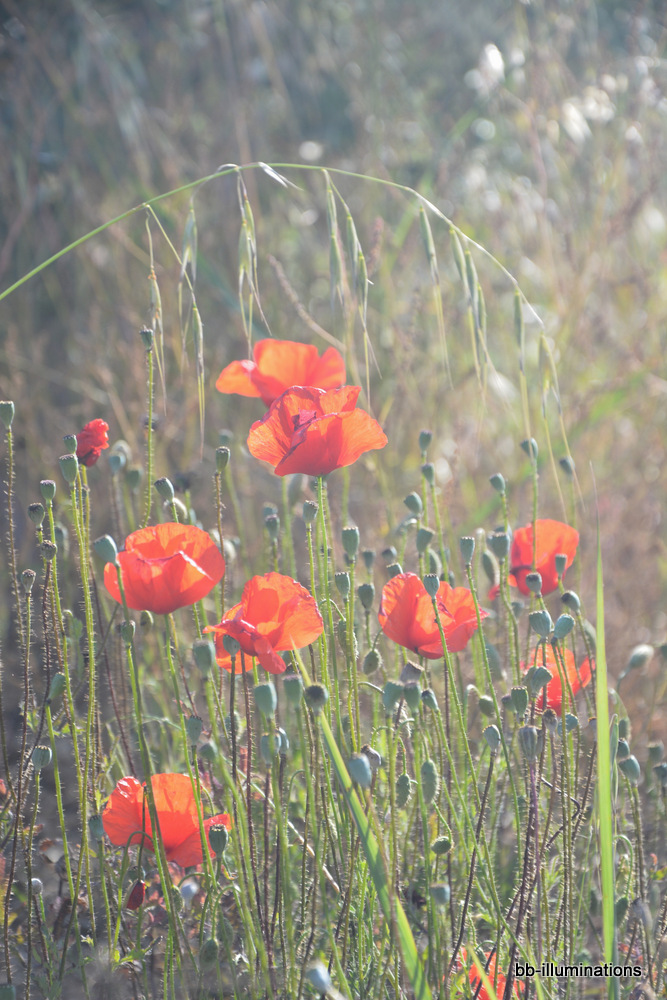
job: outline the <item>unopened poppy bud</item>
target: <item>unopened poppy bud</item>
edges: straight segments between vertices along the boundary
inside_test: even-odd
[[[509,535],[505,532],[494,532],[487,537],[487,542],[490,549],[499,561],[502,562],[508,558],[510,543]]]
[[[61,697],[66,688],[66,678],[64,674],[59,671],[52,676],[48,694],[48,702],[51,703]]]
[[[396,562],[387,566],[386,570],[387,570],[388,579],[391,579],[396,576],[400,575],[403,571],[401,564]]]
[[[498,580],[498,565],[496,560],[492,553],[487,550],[483,550],[481,556],[481,565],[488,580],[491,585],[495,585]]]
[[[427,593],[433,600],[436,596],[440,585],[439,577],[434,574],[428,574],[423,577],[423,583]]]
[[[405,505],[411,513],[418,517],[422,516],[423,510],[423,503],[421,498],[418,493],[412,492],[405,497],[404,502]]]
[[[557,553],[554,558],[555,569],[558,578],[561,579],[567,567],[567,556],[562,553]]]
[[[638,784],[641,774],[641,769],[638,760],[633,754],[623,759],[618,761],[618,768],[630,782],[630,783],[635,785]]]
[[[522,441],[521,446],[522,449],[533,462],[537,461],[538,455],[538,445],[534,438],[530,438]]]
[[[52,759],[52,749],[48,746],[39,745],[34,748],[32,755],[32,763],[36,771],[39,771],[50,764]]]
[[[501,735],[498,727],[494,725],[490,725],[485,728],[482,733],[492,754],[495,754],[500,746],[501,740]]]
[[[216,939],[212,938],[208,938],[202,942],[199,952],[199,960],[201,969],[210,969],[217,963],[219,947]]]
[[[460,538],[459,543],[460,550],[464,563],[468,566],[471,564],[475,548],[475,538],[468,536]]]
[[[433,436],[433,431],[426,429],[422,429],[419,434],[419,448],[421,453],[424,454],[428,448],[431,443]]]
[[[229,838],[228,829],[222,824],[213,824],[208,831],[208,836],[210,847],[217,857],[221,857],[226,849]]]
[[[56,491],[56,483],[52,480],[46,479],[41,481],[40,482],[40,491],[44,500],[50,503],[54,499]]]
[[[200,746],[198,752],[200,757],[209,764],[215,763],[218,758],[218,749],[214,741],[207,741]]]
[[[398,553],[394,546],[389,546],[383,549],[381,554],[386,566],[392,564],[396,559]]]
[[[361,752],[368,760],[371,770],[374,774],[379,770],[382,765],[382,755],[367,743],[362,745]]]
[[[357,592],[360,601],[363,607],[368,612],[372,607],[375,595],[375,586],[371,583],[364,583],[358,587]]]
[[[617,743],[616,755],[617,761],[624,760],[630,756],[630,748],[628,742],[624,739],[619,739]]]
[[[350,592],[350,575],[344,571],[342,572],[336,572],[334,578],[335,586],[343,600],[347,600]]]
[[[529,572],[525,578],[525,583],[530,592],[539,596],[542,590],[542,578],[540,572]]]
[[[6,430],[9,431],[13,421],[15,413],[15,407],[13,401],[0,401],[0,418]]]
[[[365,675],[370,675],[377,671],[382,666],[382,656],[376,648],[372,648],[365,656],[362,663],[362,670]]]
[[[283,674],[283,689],[288,702],[293,706],[299,705],[303,696],[303,681],[299,674]]]
[[[451,894],[449,885],[445,883],[434,883],[429,886],[429,893],[436,906],[443,909],[449,904]]]
[[[316,518],[318,511],[318,503],[308,500],[303,503],[303,518],[306,524],[311,524]]]
[[[154,331],[150,328],[144,328],[140,329],[139,333],[144,349],[148,352],[152,351],[154,339]]]
[[[447,834],[443,834],[439,836],[431,843],[430,848],[432,852],[437,856],[444,856],[451,850],[452,846],[451,831]]]
[[[526,674],[526,684],[531,698],[535,698],[539,693],[552,679],[552,673],[545,667],[540,665],[533,668]]]
[[[533,726],[521,726],[518,731],[518,740],[520,748],[526,760],[533,761],[537,758],[539,735],[537,728]]]
[[[382,695],[382,700],[385,710],[388,714],[392,712],[403,696],[404,692],[404,685],[399,681],[388,680],[385,686]]]
[[[558,719],[558,732],[561,737],[563,733],[563,722],[565,726],[565,733],[568,734],[578,728],[579,722],[578,717],[570,713],[566,713],[564,719]]]
[[[127,461],[126,456],[121,452],[112,452],[108,455],[108,462],[112,476],[115,476],[119,474],[125,466]]]
[[[304,695],[306,702],[315,715],[319,715],[323,710],[329,699],[329,692],[322,684],[312,684],[304,689]]]
[[[554,625],[553,635],[556,640],[562,640],[571,632],[575,624],[574,618],[566,613],[558,617]]]
[[[228,654],[233,658],[237,656],[241,648],[239,642],[232,635],[223,635],[223,647]]]
[[[218,474],[222,474],[229,463],[231,455],[230,449],[225,446],[216,447],[215,457],[216,455],[216,470]]]
[[[562,594],[561,599],[562,603],[572,610],[575,614],[579,612],[581,606],[579,597],[574,591],[567,591]]]
[[[78,468],[78,461],[75,454],[65,454],[59,458],[59,464],[61,472],[66,482],[71,485],[76,481]]]
[[[552,632],[553,626],[553,622],[549,613],[545,610],[530,612],[529,617],[530,628],[538,635],[543,638],[548,638]]]
[[[559,464],[564,472],[570,479],[574,477],[575,471],[575,464],[573,459],[569,456],[565,456],[559,460]]]
[[[360,753],[352,756],[348,761],[347,765],[348,771],[353,782],[363,788],[370,788],[372,781],[372,773],[369,761],[365,754]]]
[[[657,780],[663,788],[667,788],[667,762],[662,762],[652,767]]]
[[[26,569],[21,574],[21,578],[24,591],[27,595],[31,593],[36,577],[36,573],[31,569]]]
[[[215,648],[212,642],[205,639],[200,639],[193,642],[193,655],[195,663],[197,667],[204,677],[209,677],[215,663]]]
[[[154,622],[153,613],[147,610],[143,610],[140,614],[139,625],[142,630],[149,631],[153,626]]]
[[[143,476],[143,469],[139,466],[133,466],[128,468],[126,474],[126,482],[128,487],[131,491],[136,493],[140,488]]]
[[[167,477],[159,477],[154,483],[155,490],[164,502],[170,503],[174,500],[175,494],[173,485]]]
[[[421,699],[424,706],[432,711],[439,711],[437,700],[435,694],[431,688],[425,688],[421,694]]]
[[[630,721],[628,717],[624,717],[619,719],[618,728],[619,738],[629,740],[631,735],[631,730]]]
[[[648,744],[647,751],[648,749],[648,762],[652,765],[654,765],[662,760],[665,748],[662,740],[658,740],[658,741]]]
[[[420,781],[423,797],[426,804],[430,804],[437,796],[439,789],[439,777],[436,765],[433,760],[427,759],[422,764],[420,770]]]
[[[479,696],[478,704],[481,714],[488,718],[492,718],[495,713],[495,708],[493,700],[490,696],[486,695]]]
[[[268,536],[270,541],[274,543],[278,541],[280,533],[280,521],[279,516],[275,513],[271,513],[266,516],[264,521]]]
[[[316,992],[323,996],[330,992],[332,988],[332,981],[329,973],[325,965],[321,961],[317,960],[310,963],[305,972],[305,978],[309,984],[313,987]]]
[[[371,549],[364,549],[362,552],[362,557],[366,570],[370,572],[373,566],[376,554],[375,550]]]
[[[415,712],[418,710],[421,704],[421,687],[419,683],[415,681],[410,681],[404,685],[404,697],[410,711]]]
[[[410,797],[412,788],[412,783],[408,774],[404,772],[396,778],[396,803],[399,808],[403,808],[407,803]]]
[[[42,503],[36,502],[28,505],[27,511],[30,520],[37,527],[41,526],[45,516],[45,509]]]
[[[624,673],[644,667],[652,658],[655,652],[654,647],[648,644],[640,644],[635,646],[632,650],[626,667]]]
[[[276,733],[266,733],[261,736],[260,743],[260,754],[263,760],[266,765],[271,765],[272,761],[280,753],[280,736]]]
[[[132,644],[136,628],[134,620],[124,620],[120,626],[120,632],[123,642],[128,646]]]
[[[40,548],[43,557],[46,562],[51,562],[57,554],[58,549],[55,543],[47,539],[42,542]]]
[[[96,553],[102,560],[105,564],[110,563],[118,567],[118,553],[116,544],[114,540],[110,535],[106,534],[96,539],[93,543],[93,548]]]
[[[424,463],[421,467],[421,471],[424,478],[429,486],[433,486],[435,483],[435,468],[433,463]]]
[[[491,476],[489,481],[493,489],[500,495],[504,495],[506,491],[506,485],[504,477],[499,473]]]
[[[185,725],[186,733],[189,745],[195,747],[201,735],[203,728],[203,722],[201,718],[195,715],[188,717],[185,721]]]
[[[418,529],[416,536],[416,549],[419,554],[424,554],[428,547],[434,536],[434,533],[431,529],[423,527]]]
[[[101,816],[96,814],[91,816],[88,821],[88,827],[90,836],[93,841],[99,841],[103,839],[104,835],[104,828]]]
[[[31,887],[33,895],[40,896],[43,892],[43,885],[42,881],[38,878],[31,878]]]
[[[352,562],[356,559],[360,541],[359,529],[354,526],[349,526],[342,529],[342,540],[343,548],[346,554]]]
[[[550,708],[546,708],[542,714],[542,721],[544,729],[551,735],[556,734],[558,723],[558,718],[554,709]]]
[[[255,703],[260,712],[266,716],[270,717],[274,715],[277,705],[277,695],[276,688],[271,681],[255,685],[254,690],[254,695]]]
[[[528,704],[528,690],[524,687],[513,687],[510,693],[512,709],[517,717],[520,718],[524,716],[526,712]]]

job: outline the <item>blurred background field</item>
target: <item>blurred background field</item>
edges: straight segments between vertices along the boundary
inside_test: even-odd
[[[509,270],[540,317],[558,375],[563,426],[578,476],[573,485],[558,464],[567,454],[553,382],[540,351],[540,327],[524,309],[531,432],[540,447],[540,515],[576,521],[583,539],[569,582],[592,602],[596,481],[601,522],[611,677],[619,676],[636,642],[664,643],[667,629],[667,554],[664,535],[667,271],[665,13],[661,2],[503,2],[427,4],[417,0],[189,2],[34,2],[0,3],[0,292],[72,241],[133,206],[213,172],[222,164],[275,163],[344,170],[356,176],[330,174],[354,219],[369,271],[370,398],[362,401],[384,423],[392,448],[371,460],[386,485],[383,495],[367,493],[363,471],[354,474],[350,511],[368,547],[387,546],[418,474],[417,434],[423,426],[435,431],[432,455],[454,537],[496,525],[500,513],[487,476],[500,471],[508,481],[514,525],[530,518],[529,468],[526,462],[512,283],[486,255],[473,252],[486,304],[489,361],[484,388],[475,374],[464,290],[451,255],[448,225],[431,214],[452,379],[443,362],[431,268],[420,232],[417,197],[376,182],[386,180],[415,189]],[[219,396],[213,386],[221,367],[247,353],[238,293],[240,211],[234,174],[208,183],[194,197],[198,244],[195,288],[204,331],[206,406],[203,458],[200,454],[196,365],[192,328],[180,329],[178,293],[181,269],[164,236],[181,252],[188,229],[190,191],[155,204],[157,220],[140,211],[71,252],[0,302],[0,397],[16,401],[18,566],[39,565],[25,508],[38,497],[39,479],[56,477],[63,436],[102,416],[141,465],[146,407],[145,353],[137,330],[151,321],[149,229],[162,304],[168,405],[157,392],[157,472],[191,488],[200,517],[212,503],[211,477],[221,429],[232,429],[238,490],[256,518],[255,571],[262,560],[262,504],[280,497],[273,477],[245,464],[243,445],[249,423],[261,414],[255,402]],[[282,167],[288,188],[257,167],[242,174],[256,223],[258,279],[262,308],[274,336],[324,343],[314,324],[348,345],[348,370],[367,382],[363,343],[350,273],[341,278],[342,295],[332,294],[324,173]],[[666,668],[659,654],[643,674],[627,678],[625,693],[637,717],[647,719]],[[12,664],[9,583],[3,572],[2,632],[5,657]],[[97,499],[93,536],[112,529],[110,514]],[[100,497],[111,477],[103,459],[90,479]],[[665,720],[654,713],[642,739],[666,737]],[[254,339],[268,333],[255,308]],[[338,225],[345,243],[345,213],[338,203]]]

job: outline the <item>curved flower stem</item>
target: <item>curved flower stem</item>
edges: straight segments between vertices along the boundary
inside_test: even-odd
[[[320,475],[317,479],[318,511],[318,516],[320,537],[319,541],[323,551],[322,563],[323,567],[322,575],[324,588],[324,597],[328,628],[328,644],[331,654],[331,660],[333,672],[335,705],[340,705],[340,693],[337,663],[337,658],[333,620],[333,611],[330,596],[330,589],[329,570],[330,570],[328,541],[325,512],[325,501],[324,478]],[[341,745],[345,744],[340,713],[337,713],[338,735]]]

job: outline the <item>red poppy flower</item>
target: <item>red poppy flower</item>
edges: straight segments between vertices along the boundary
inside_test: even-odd
[[[104,420],[97,418],[85,425],[77,436],[77,445],[76,454],[80,464],[88,467],[94,465],[98,460],[102,451],[109,447],[108,435],[109,427]]]
[[[181,607],[189,606],[207,595],[224,574],[225,564],[220,551],[206,532],[196,526],[166,523],[138,530],[126,537],[124,550],[118,553],[124,590],[128,607],[137,610],[146,610],[159,614],[168,614]],[[116,568],[109,562],[104,571],[105,586],[115,600],[121,603]]]
[[[223,370],[216,382],[216,388],[223,393],[233,393],[251,397],[260,397],[267,406],[290,387],[303,385],[327,389],[337,388],[345,382],[345,363],[340,353],[333,347],[328,348],[320,358],[315,346],[296,342],[269,338],[255,343],[252,361],[234,361]]]
[[[231,658],[223,646],[224,635],[229,635],[238,641],[244,653],[257,658],[264,669],[273,674],[285,672],[286,665],[277,652],[303,647],[315,641],[323,631],[323,621],[315,600],[305,588],[291,578],[274,572],[261,576],[256,576],[247,582],[243,590],[241,602],[228,610],[218,626],[210,626],[205,631],[214,633],[217,663],[226,670],[231,671]],[[235,672],[242,673],[241,658],[237,656]]]
[[[443,648],[431,598],[428,594],[420,577],[413,573],[403,573],[394,577],[384,585],[378,617],[382,630],[388,637],[402,646],[431,660],[443,656]],[[453,588],[443,580],[439,586],[436,596],[436,602],[449,653],[463,650],[478,626],[477,618],[472,594],[467,588]],[[487,617],[487,612],[481,611],[481,618]]]
[[[555,555],[560,554],[566,555],[566,569],[573,563],[579,539],[578,531],[565,524],[551,519],[538,519],[535,524],[536,532],[535,571],[541,574],[542,582],[542,594],[546,595],[556,590],[558,586],[558,577],[555,564]],[[525,582],[525,578],[533,569],[533,527],[532,523],[516,530],[513,536],[510,558],[510,571],[508,579],[511,586],[516,586],[522,594],[527,595],[531,593]]]
[[[547,708],[551,708],[560,716],[562,712],[563,693],[560,673],[554,651],[550,644],[546,644],[544,655],[540,648],[536,660],[534,654],[529,664],[520,664],[524,673],[528,671],[535,663],[538,667],[544,665],[552,673],[552,678],[546,686],[546,699],[544,688],[537,699],[537,708],[541,711]],[[566,648],[562,650],[567,680],[574,696],[584,687],[590,683],[592,675],[590,662],[588,658],[584,659],[577,672],[574,656],[570,649]]]
[[[328,391],[308,386],[294,386],[274,401],[263,418],[252,425],[247,443],[251,454],[273,465],[275,473],[280,476],[300,472],[312,476],[323,476],[334,470],[354,463],[364,452],[384,447],[387,439],[379,424],[365,412],[355,408],[360,391],[360,387],[346,386]]]
[[[151,781],[160,831],[167,859],[185,867],[201,864],[203,859],[202,847],[197,809],[191,781],[188,775],[171,773],[153,775]],[[143,843],[148,850],[154,850],[150,817],[144,787],[135,777],[125,777],[118,782],[107,803],[102,815],[104,829],[112,844],[120,846]],[[203,825],[207,835],[211,826],[221,824],[231,830],[231,820],[227,814],[220,814],[204,821]],[[149,839],[143,836],[142,831],[148,834]]]

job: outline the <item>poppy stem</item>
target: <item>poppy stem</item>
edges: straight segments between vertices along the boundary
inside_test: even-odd
[[[317,476],[317,481],[319,540],[322,551],[322,579],[324,587],[324,598],[326,609],[328,628],[327,646],[330,651],[333,671],[335,704],[340,705],[340,691],[337,664],[337,658],[334,632],[332,603],[330,597],[330,589],[329,570],[330,570],[328,541],[325,512],[325,488],[323,476]],[[340,713],[336,713],[338,725],[338,736],[341,746],[345,745]],[[328,671],[328,665],[325,660],[323,664],[323,682],[326,688],[329,684]],[[329,701],[325,710],[330,720],[331,709]]]
[[[147,372],[147,413],[146,436],[146,480],[145,509],[142,527],[146,527],[150,520],[152,505],[153,481],[153,415],[154,393],[154,363],[152,341],[146,350]]]

